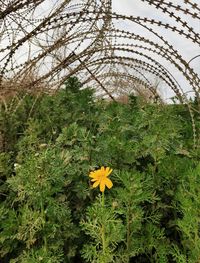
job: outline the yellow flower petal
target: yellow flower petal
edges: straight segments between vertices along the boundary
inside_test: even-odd
[[[102,166],[100,170],[102,172],[104,172],[105,168]]]
[[[100,181],[99,180],[97,181],[93,184],[93,188],[95,188],[99,185]]]
[[[90,172],[89,177],[94,178],[99,178],[99,180],[102,175],[101,174],[101,170],[96,170],[98,171],[94,171]]]
[[[103,179],[100,183],[100,191],[103,192],[105,191],[105,183]]]
[[[108,167],[106,169],[106,177],[110,175],[112,172],[114,170]]]
[[[90,172],[89,177],[94,178],[96,177],[96,172]]]
[[[108,178],[105,179],[105,184],[109,189],[112,188],[113,184],[111,180]]]
[[[105,191],[105,187],[107,186],[109,190],[113,185],[113,184],[111,180],[107,178],[110,174],[111,174],[112,170],[110,167],[106,167],[102,166],[101,168],[95,171],[91,171],[89,174],[90,179],[91,177],[91,181],[93,184],[93,188],[95,188],[100,185],[100,191],[103,192]]]
[[[93,178],[92,180],[91,178],[91,182],[94,182],[98,180],[97,178]]]

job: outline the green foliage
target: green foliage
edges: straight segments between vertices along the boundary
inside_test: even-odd
[[[11,206],[13,213],[6,213],[4,221],[9,220],[10,224],[3,224],[3,229],[1,236],[4,245],[2,247],[2,254],[5,255],[5,246],[4,242],[9,238],[8,233],[12,231],[12,243],[9,244],[11,252],[18,254],[19,251],[12,250],[13,242],[18,244],[24,256],[20,255],[16,262],[28,262],[30,256],[45,258],[40,262],[59,262],[63,262],[62,252],[61,248],[72,242],[75,236],[77,231],[71,220],[71,213],[68,204],[66,194],[67,188],[69,183],[66,177],[66,171],[67,163],[56,149],[52,148],[38,151],[37,153],[30,153],[23,159],[23,163],[18,165],[15,170],[15,175],[11,176],[7,181],[8,186],[12,196],[7,203],[7,207]],[[51,255],[58,254],[60,260],[58,261],[58,257],[49,261],[48,258]],[[66,251],[65,257],[70,258],[71,251]]]
[[[181,181],[176,193],[176,198],[177,204],[182,216],[176,220],[176,223],[178,230],[181,234],[181,244],[179,245],[183,250],[182,257],[186,253],[189,262],[198,262],[200,253],[200,237],[199,233],[200,219],[200,193],[199,189],[200,179],[200,163],[195,169],[190,169],[184,172]]]
[[[94,100],[92,89],[82,90],[80,82],[74,76],[66,82],[63,89],[52,95],[40,95],[20,94],[1,105],[0,118],[1,122],[0,129],[0,201],[0,262],[5,263],[9,262],[34,263],[72,262],[126,263],[130,262],[145,263],[153,262],[158,263],[198,263],[200,259],[200,178],[199,149],[192,149],[193,140],[189,114],[184,105],[144,105],[140,99],[132,96],[128,104]],[[110,177],[113,183],[113,189],[105,191],[105,205],[102,205],[102,198],[99,194],[99,189],[91,189],[88,174],[100,166],[109,166],[114,169]],[[195,115],[196,121],[198,126],[198,116]]]
[[[82,222],[82,228],[87,235],[91,237],[91,243],[84,245],[83,250],[83,258],[88,262],[97,262],[102,263],[115,262],[115,255],[117,246],[123,239],[123,235],[124,229],[121,220],[117,216],[116,212],[110,207],[106,206],[102,206],[102,201],[99,196],[96,201],[93,205],[89,207],[86,213],[86,218]],[[104,231],[105,238],[102,236]]]

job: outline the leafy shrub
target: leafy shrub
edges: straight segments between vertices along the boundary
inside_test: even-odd
[[[154,262],[163,263],[184,262],[197,263],[200,259],[200,193],[199,186],[200,180],[199,149],[192,149],[192,128],[189,124],[189,114],[183,105],[143,105],[138,98],[132,96],[128,104],[94,100],[92,89],[82,90],[79,81],[75,78],[71,78],[65,83],[65,87],[54,95],[18,95],[18,97],[7,102],[7,107],[1,104],[1,145],[2,151],[0,155],[0,232],[0,262],[28,262],[97,262],[101,263],[116,262],[120,263],[137,262]],[[112,178],[113,188],[105,191],[105,205],[102,207],[102,197],[97,189],[91,189],[88,174],[100,166],[108,166],[113,168]],[[104,235],[102,240],[102,228]],[[198,115],[196,121],[198,125]]]

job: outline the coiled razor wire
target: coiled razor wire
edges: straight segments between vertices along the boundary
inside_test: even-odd
[[[0,96],[21,90],[53,92],[60,88],[67,79],[74,74],[80,77],[83,87],[87,85],[95,88],[98,96],[107,96],[114,100],[118,95],[133,93],[141,95],[145,94],[151,100],[162,103],[164,102],[162,95],[155,83],[155,79],[163,83],[166,92],[172,91],[179,101],[187,105],[192,119],[194,146],[199,145],[199,131],[194,120],[194,114],[200,115],[200,78],[190,62],[199,58],[199,53],[193,58],[187,59],[183,56],[175,45],[171,44],[168,32],[178,36],[181,42],[187,41],[191,48],[198,48],[200,44],[200,34],[198,27],[192,28],[190,21],[200,25],[200,6],[192,1],[188,0],[176,2],[172,2],[165,0],[137,0],[163,14],[163,20],[150,17],[134,15],[134,9],[132,15],[126,15],[112,11],[112,0],[84,0],[80,1],[72,0],[0,0]],[[189,89],[187,92],[174,74],[174,70],[181,75]],[[192,93],[197,103],[197,108],[192,107],[186,92]],[[165,61],[171,64],[170,68],[166,67]],[[124,23],[130,26],[118,27]],[[139,33],[133,29],[140,28]],[[148,32],[148,36],[143,33]]]

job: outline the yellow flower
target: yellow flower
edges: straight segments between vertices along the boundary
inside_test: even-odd
[[[99,184],[100,186],[100,191],[103,192],[105,191],[105,187],[106,185],[109,189],[112,188],[113,184],[111,180],[107,177],[111,174],[112,170],[111,168],[107,167],[101,167],[101,168],[95,171],[90,172],[89,177],[92,177],[91,182],[94,182],[93,187],[94,188],[98,187]]]

